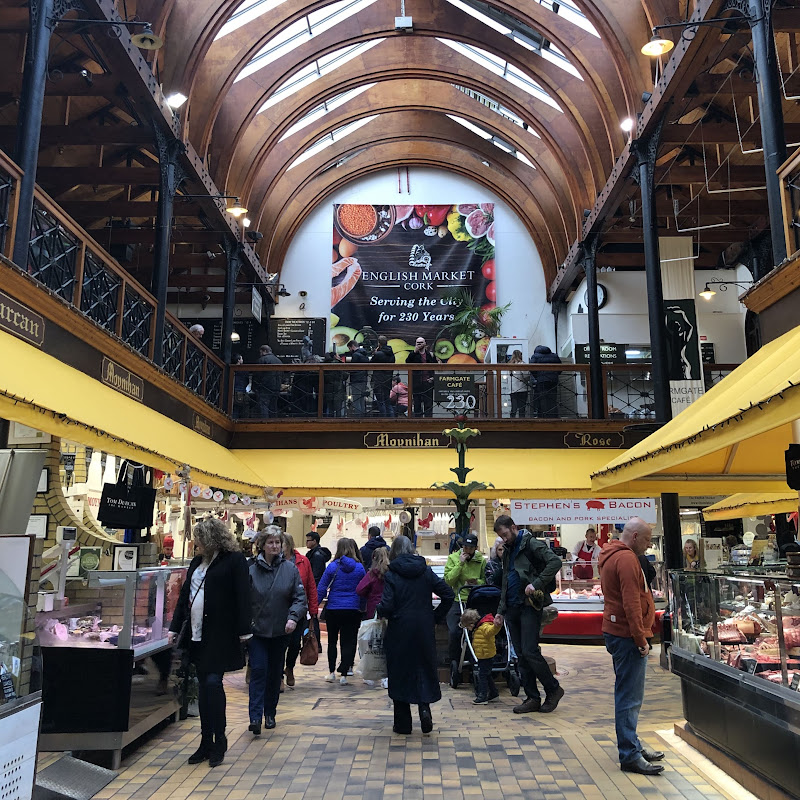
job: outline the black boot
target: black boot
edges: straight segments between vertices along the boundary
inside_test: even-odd
[[[431,713],[430,704],[419,704],[419,714],[422,733],[426,734],[431,732],[433,728],[432,714]]]
[[[225,753],[227,749],[227,740],[224,735],[216,738],[208,757],[209,763],[209,767],[216,767],[223,763]]]
[[[410,708],[409,704],[394,702],[394,720],[393,731],[398,734],[405,735],[411,734],[412,730],[412,721]]]
[[[200,745],[196,751],[188,758],[188,764],[192,765],[196,765],[209,758],[209,756],[213,748],[213,737],[203,735],[201,739]]]

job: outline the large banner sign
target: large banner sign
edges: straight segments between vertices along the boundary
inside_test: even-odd
[[[654,524],[657,520],[657,507],[655,498],[617,498],[611,499],[526,500],[511,499],[510,514],[517,525],[562,524],[610,524],[625,523],[633,516],[641,517],[647,523]]]
[[[345,353],[350,338],[369,343],[365,328],[386,335],[399,363],[404,363],[418,336],[424,337],[429,347],[442,362],[473,363],[483,360],[489,341],[441,330],[453,320],[453,296],[460,290],[467,290],[477,303],[487,309],[494,307],[496,299],[495,268],[494,203],[471,204],[399,206],[342,204],[334,206],[333,260],[331,300],[331,338],[339,353]]]
[[[664,322],[666,339],[672,415],[677,415],[704,393],[704,386],[701,354],[695,303],[694,299],[679,299],[675,300],[664,300]]]

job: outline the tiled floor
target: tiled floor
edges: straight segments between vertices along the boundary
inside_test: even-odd
[[[695,762],[668,748],[664,775],[653,778],[621,773],[616,758],[613,717],[613,675],[608,656],[602,647],[549,645],[544,650],[556,658],[566,696],[554,714],[512,715],[513,700],[504,689],[499,703],[475,707],[468,685],[454,691],[445,686],[443,701],[434,706],[435,732],[423,738],[416,724],[412,737],[393,735],[390,703],[384,690],[367,688],[354,677],[350,686],[325,683],[323,660],[314,668],[297,667],[297,687],[282,694],[277,728],[255,739],[247,729],[247,691],[243,674],[227,675],[229,749],[223,765],[211,770],[206,764],[188,766],[185,759],[197,746],[200,721],[193,719],[169,726],[125,758],[118,778],[96,796],[97,800],[201,800],[379,800],[383,798],[469,800],[597,800],[601,798],[633,798],[651,800],[739,800],[741,793],[710,784]],[[641,738],[653,748],[666,748],[656,731],[670,730],[674,721],[681,719],[679,680],[659,667],[656,656],[651,656],[646,699],[639,727]]]

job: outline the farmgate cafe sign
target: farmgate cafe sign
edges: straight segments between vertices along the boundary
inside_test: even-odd
[[[449,437],[440,434],[401,432],[366,432],[364,436],[364,447],[371,449],[405,449],[420,448],[424,449],[435,448],[445,448],[449,446]]]
[[[102,382],[119,392],[139,402],[143,402],[144,386],[144,381],[140,378],[110,359],[104,357],[102,362],[101,377]]]
[[[657,520],[657,504],[655,498],[616,498],[610,499],[527,500],[511,500],[510,515],[518,525],[544,524],[610,524],[625,523],[633,516],[641,517],[647,523],[654,524]]]

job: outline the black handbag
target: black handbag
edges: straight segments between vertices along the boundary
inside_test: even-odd
[[[98,518],[106,527],[118,529],[142,529],[153,525],[153,512],[156,494],[155,489],[145,485],[144,474],[146,468],[142,465],[134,465],[125,460],[121,465],[116,484],[106,483],[103,487],[98,514]],[[127,480],[131,469],[131,479]]]

